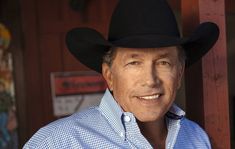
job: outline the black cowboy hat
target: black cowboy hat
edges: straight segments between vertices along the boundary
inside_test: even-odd
[[[112,16],[109,31],[108,40],[105,39],[100,33],[93,29],[89,28],[75,28],[68,32],[66,36],[66,44],[71,53],[82,63],[88,67],[98,72],[102,73],[102,62],[104,54],[112,47],[141,48],[154,48],[181,45],[184,49],[187,57],[186,62],[186,68],[201,58],[214,45],[218,38],[219,34],[219,29],[217,25],[211,22],[205,22],[199,25],[193,33],[188,37],[181,37],[179,32],[174,14],[165,0],[120,0]]]

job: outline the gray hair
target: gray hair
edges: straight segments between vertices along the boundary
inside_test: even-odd
[[[111,68],[112,64],[113,60],[114,60],[117,47],[111,47],[108,52],[107,51],[103,57],[103,63],[105,63],[109,65]]]

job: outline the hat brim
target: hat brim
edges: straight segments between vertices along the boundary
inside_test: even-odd
[[[142,35],[130,36],[123,38],[119,40],[111,41],[106,40],[100,33],[93,29],[87,28],[77,28],[73,29],[67,33],[66,38],[66,43],[68,48],[73,55],[83,64],[91,69],[96,71],[100,73],[102,72],[102,63],[104,54],[112,47],[140,48],[152,48],[161,47],[174,46],[181,45],[184,49],[187,57],[186,62],[186,67],[188,67],[197,61],[210,50],[217,40],[219,35],[219,29],[217,25],[211,22],[206,22],[199,25],[199,26],[189,37],[185,38],[173,37],[165,36],[154,34],[148,35],[150,34]]]

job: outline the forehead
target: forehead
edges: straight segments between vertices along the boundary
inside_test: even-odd
[[[178,51],[176,46],[172,46],[170,47],[152,48],[124,48],[120,47],[116,48],[116,56],[114,57],[121,58],[130,58],[147,57],[168,57],[177,58],[178,56]]]

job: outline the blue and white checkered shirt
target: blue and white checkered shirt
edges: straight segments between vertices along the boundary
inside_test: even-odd
[[[106,149],[110,148],[141,149],[149,149],[153,147],[150,144],[141,133],[133,114],[128,112],[124,112],[114,99],[110,92],[107,90],[103,97],[99,106],[90,108],[84,111],[56,121],[42,128],[25,144],[24,149],[78,149],[82,148],[87,149],[93,149],[102,148]],[[174,104],[166,115],[166,117],[168,132],[166,142],[166,149],[210,149],[211,147],[208,137],[204,131],[195,123],[185,118],[184,113],[180,108],[175,105]]]

